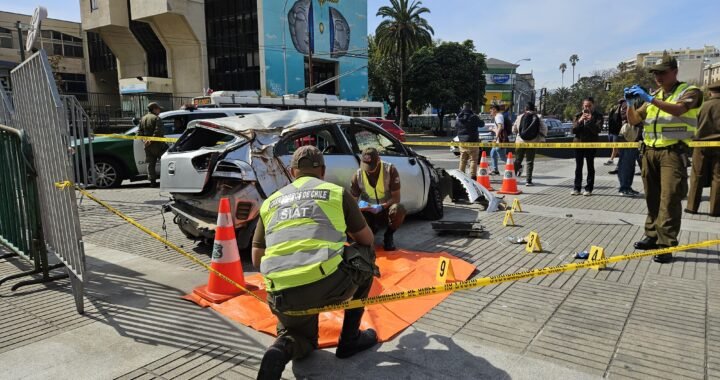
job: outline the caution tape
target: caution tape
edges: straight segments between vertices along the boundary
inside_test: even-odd
[[[599,265],[605,265],[633,259],[711,246],[720,245],[720,239],[706,241],[663,249],[659,249],[637,253],[615,256],[600,260],[566,264],[557,266],[541,268],[508,274],[480,278],[464,281],[438,285],[375,296],[362,299],[351,300],[318,308],[314,308],[301,311],[287,311],[283,313],[292,316],[303,316],[338,310],[359,308],[371,305],[382,304],[395,301],[404,300],[482,287],[507,282],[572,271],[580,269],[593,267]]]
[[[524,148],[547,149],[585,149],[598,148],[602,149],[619,148],[639,148],[641,143],[635,142],[618,142],[614,143],[608,142],[583,143],[573,142],[561,142],[557,143],[547,142],[540,142],[530,143],[526,142],[520,143],[473,142],[404,142],[403,144],[410,146],[432,146],[455,147],[471,148],[475,147],[486,148],[492,148],[496,147],[503,148]],[[720,147],[720,141],[693,141],[687,145],[691,147]]]
[[[119,211],[80,187],[74,185],[69,181],[64,181],[53,184],[58,188],[62,190],[73,187],[87,197],[134,226],[150,236],[176,251],[205,269],[244,292],[250,295],[263,303],[268,303],[248,289],[238,283],[200,260],[176,245],[165,239],[156,233],[145,227],[130,217]]]
[[[115,138],[119,139],[134,140],[153,141],[173,143],[179,139],[177,138],[160,137],[146,136],[124,135],[120,134],[94,134],[94,136],[99,137]]]

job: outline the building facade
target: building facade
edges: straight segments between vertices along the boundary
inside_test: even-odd
[[[702,81],[703,86],[707,86],[711,83],[718,81],[720,81],[720,62],[715,63],[706,66],[703,71],[703,83]]]
[[[87,53],[84,47],[84,36],[80,23],[54,19],[43,20],[41,33],[33,45],[33,50],[44,48],[48,54],[58,87],[61,93],[70,94],[82,97],[87,93],[86,58]],[[24,55],[26,57],[34,53],[25,51],[25,44],[27,40],[27,30],[31,21],[31,15],[26,15],[7,12],[0,12],[0,83],[6,91],[12,91],[13,85],[10,80],[10,71],[22,61]]]
[[[645,68],[655,65],[666,53],[676,58],[679,70],[678,79],[681,81],[697,84],[703,84],[704,69],[709,65],[720,62],[720,51],[715,46],[707,45],[702,48],[673,49],[660,51],[654,51],[639,53],[635,57],[622,62],[625,69],[632,70],[638,67]]]
[[[483,109],[484,112],[488,112],[490,106],[494,104],[499,105],[508,110],[512,108],[511,113],[516,114],[523,111],[525,104],[535,101],[535,82],[532,73],[522,74],[515,73],[519,65],[518,65],[494,58],[489,58],[486,63],[487,67],[486,75],[485,102]]]
[[[88,49],[101,51],[100,42],[116,57],[117,85],[121,94],[164,94],[187,97],[202,95],[208,89],[216,90],[254,91],[263,96],[294,95],[329,78],[340,77],[324,85],[313,88],[312,92],[338,95],[341,99],[356,100],[367,98],[367,0],[81,0],[82,28],[99,36]]]

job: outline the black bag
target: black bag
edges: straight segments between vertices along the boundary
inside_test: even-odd
[[[611,110],[608,117],[608,130],[609,134],[619,135],[623,124],[621,110],[621,105],[615,105]]]
[[[512,133],[512,122],[510,119],[510,115],[506,113],[504,115],[503,113],[504,122],[503,131],[504,129],[504,134],[506,137],[507,141],[502,141],[505,142],[509,142],[509,139],[507,139]]]
[[[530,114],[526,114],[522,116],[519,128],[519,135],[523,141],[527,141],[534,140],[539,135],[540,125],[540,121],[538,116],[534,113]]]

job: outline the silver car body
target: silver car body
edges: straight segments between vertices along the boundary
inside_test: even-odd
[[[240,247],[249,242],[262,201],[274,192],[292,182],[289,166],[292,153],[298,146],[311,144],[318,146],[325,154],[326,172],[325,179],[349,189],[352,177],[359,167],[360,153],[365,147],[372,146],[380,151],[382,160],[393,164],[401,175],[401,201],[410,214],[424,210],[428,201],[431,184],[440,184],[443,170],[437,170],[424,158],[403,145],[387,132],[373,123],[358,118],[301,110],[289,110],[193,122],[175,145],[163,155],[161,162],[161,190],[171,192],[173,199],[169,209],[176,215],[175,221],[188,238],[212,240],[219,198],[230,197]]]

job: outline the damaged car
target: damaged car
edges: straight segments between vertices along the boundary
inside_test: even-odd
[[[435,167],[424,157],[405,146],[385,130],[364,119],[304,110],[289,110],[193,122],[174,145],[161,158],[161,190],[171,193],[172,199],[167,208],[174,214],[174,221],[187,238],[211,243],[214,237],[219,199],[229,197],[239,247],[243,249],[250,245],[262,202],[274,192],[292,182],[289,166],[293,152],[302,145],[315,145],[325,154],[326,180],[349,189],[352,177],[359,167],[361,150],[372,146],[379,151],[382,159],[396,166],[402,181],[401,196],[403,204],[410,214],[419,214],[426,219],[435,220],[443,218],[443,200],[452,190],[452,180],[445,170]]]

